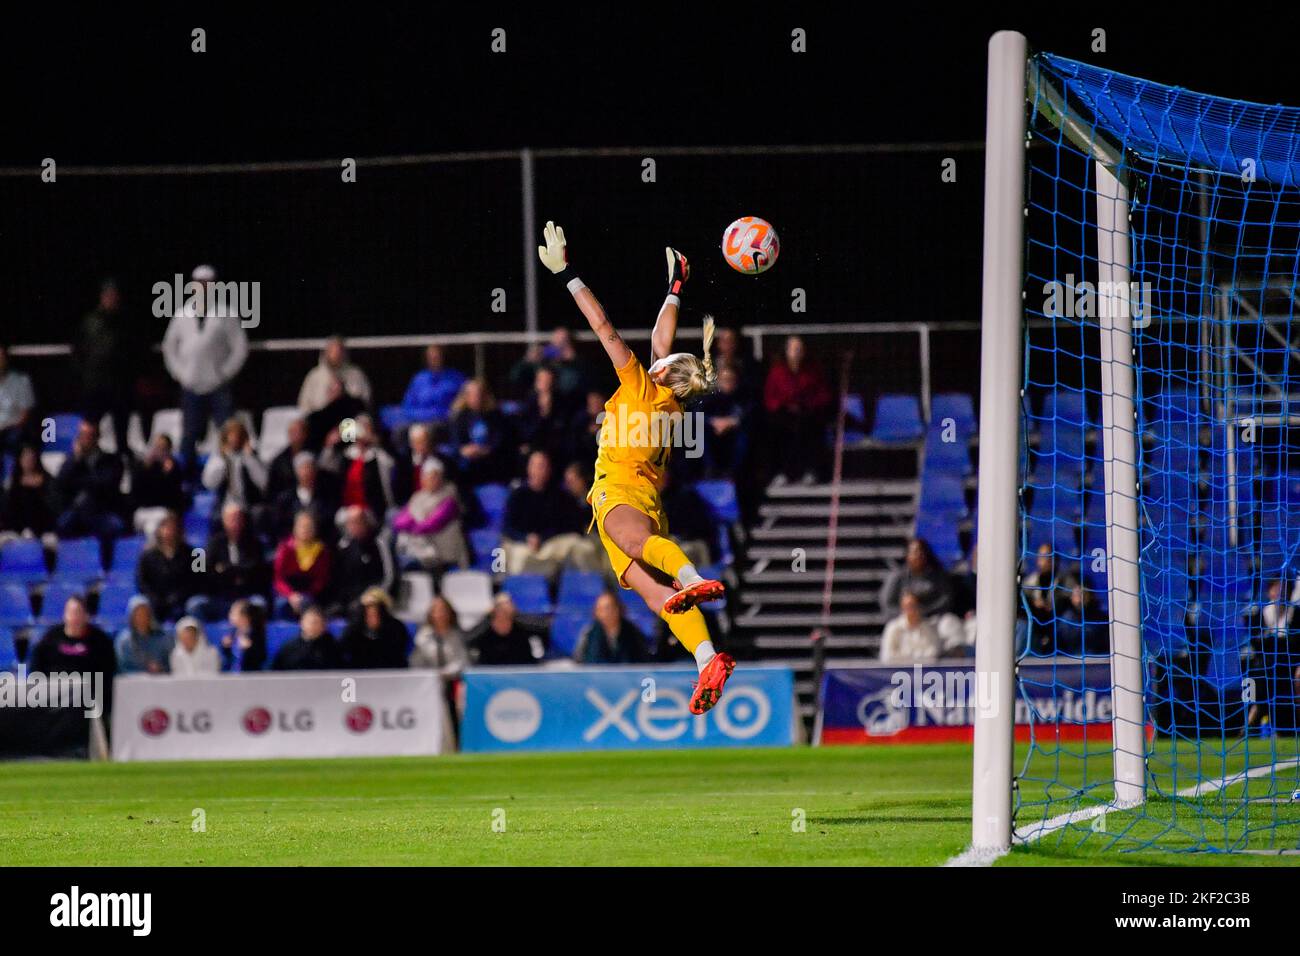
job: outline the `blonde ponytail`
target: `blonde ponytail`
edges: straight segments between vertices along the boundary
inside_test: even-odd
[[[703,319],[703,364],[706,381],[706,388],[711,390],[716,379],[711,352],[711,348],[715,333],[716,325],[714,317],[710,314],[704,314]]]

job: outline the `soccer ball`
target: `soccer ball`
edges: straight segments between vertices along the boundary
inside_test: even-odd
[[[766,271],[774,265],[779,255],[779,241],[776,232],[769,222],[757,217],[745,216],[731,223],[724,232],[722,248],[725,259],[731,267],[742,274],[757,275]]]

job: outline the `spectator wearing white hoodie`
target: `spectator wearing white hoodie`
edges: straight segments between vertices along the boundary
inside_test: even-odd
[[[171,675],[175,677],[191,677],[214,676],[220,673],[220,656],[217,648],[208,642],[203,626],[196,617],[184,617],[178,623],[176,629],[176,641],[170,655],[170,665]]]
[[[912,591],[904,591],[900,600],[901,615],[889,621],[885,628],[881,643],[880,660],[881,664],[908,664],[934,661],[940,657],[944,643],[935,627],[924,616],[920,600]]]
[[[196,447],[211,420],[221,424],[235,413],[230,384],[242,368],[248,355],[248,341],[239,316],[228,314],[221,302],[209,302],[217,297],[206,294],[214,289],[217,274],[211,266],[199,265],[192,271],[191,279],[204,285],[205,295],[188,298],[172,318],[164,336],[162,350],[167,370],[181,387],[182,434],[181,455],[187,468],[193,471],[196,466]],[[211,303],[213,315],[206,314]]]
[[[364,371],[350,360],[342,337],[336,335],[329,338],[321,352],[318,363],[306,376],[300,390],[297,406],[305,416],[326,407],[331,401],[331,383],[334,378],[338,378],[347,394],[369,406],[371,402],[371,385]]]

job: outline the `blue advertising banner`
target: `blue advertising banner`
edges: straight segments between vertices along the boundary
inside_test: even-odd
[[[745,665],[737,669],[727,685],[722,701],[704,716],[690,715],[688,704],[697,675],[695,667],[664,667],[616,666],[557,671],[520,668],[474,669],[465,674],[466,703],[461,735],[462,751],[543,751],[748,746],[787,746],[793,744],[793,672],[788,668]]]
[[[871,743],[961,742],[973,739],[974,712],[983,700],[989,706],[997,693],[990,680],[997,675],[977,675],[972,661],[918,665],[884,665],[828,669],[823,676],[821,709],[816,737],[818,743]],[[1109,735],[1112,716],[1110,660],[1100,658],[1056,663],[1019,663],[1020,684],[1015,695],[1015,737],[1028,741],[1031,724],[1047,727],[1060,739],[1104,739]]]

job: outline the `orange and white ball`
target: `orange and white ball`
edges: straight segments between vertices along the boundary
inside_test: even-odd
[[[722,248],[725,259],[731,267],[742,274],[755,275],[763,273],[774,265],[779,254],[779,241],[776,231],[766,220],[751,215],[735,220],[724,232]]]

